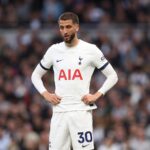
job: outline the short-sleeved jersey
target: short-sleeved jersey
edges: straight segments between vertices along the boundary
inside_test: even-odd
[[[108,63],[106,59],[104,57],[101,51],[93,44],[91,44],[81,40],[79,40],[79,42],[76,46],[72,47],[67,47],[65,43],[63,42],[56,44],[52,45],[47,51],[42,59],[40,63],[41,67],[45,69],[50,69],[51,65],[53,67],[54,73],[55,88],[55,92],[58,96],[62,97],[61,101],[58,105],[54,106],[53,107],[53,111],[56,112],[72,111],[77,110],[86,110],[95,109],[96,105],[95,104],[89,105],[87,105],[81,100],[84,95],[89,93],[89,90],[91,78],[95,68],[101,69],[102,68]]]

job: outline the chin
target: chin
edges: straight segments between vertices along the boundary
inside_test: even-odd
[[[65,39],[64,37],[64,40],[65,42],[70,44],[73,40],[75,36],[75,34],[72,34],[71,36]]]
[[[65,39],[63,40],[67,43],[71,43],[72,40],[70,39]]]
[[[66,43],[71,43],[71,40],[65,40]]]

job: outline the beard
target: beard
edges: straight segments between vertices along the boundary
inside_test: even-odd
[[[66,38],[64,36],[64,41],[69,44],[72,42],[75,36],[75,33],[71,34],[73,35],[69,35],[71,36]]]

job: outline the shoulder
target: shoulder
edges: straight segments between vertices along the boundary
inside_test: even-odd
[[[83,48],[90,53],[92,54],[90,55],[95,54],[97,54],[95,55],[100,54],[102,53],[100,49],[94,44],[81,40],[80,44],[81,42],[81,45],[82,49]]]
[[[96,48],[96,45],[82,40],[80,40],[81,45],[87,47],[92,48]]]
[[[65,43],[64,45],[64,42],[60,42],[60,43],[53,44],[52,47],[56,49],[58,49],[64,47]]]
[[[54,52],[58,51],[62,49],[63,46],[64,48],[64,42],[59,42],[61,43],[57,43],[52,45],[47,49],[47,53],[52,54]]]
[[[61,43],[52,44],[48,49],[48,50],[52,50],[62,48],[64,46],[64,42],[59,42]]]

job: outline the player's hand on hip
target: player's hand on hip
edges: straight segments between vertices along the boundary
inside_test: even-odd
[[[103,94],[99,92],[94,93],[96,94],[87,94],[82,97],[82,101],[86,104],[90,104],[94,103],[97,99],[101,97]]]
[[[42,94],[45,99],[46,100],[52,104],[55,105],[59,104],[61,100],[61,97],[53,93],[50,93],[47,91],[43,92]]]

